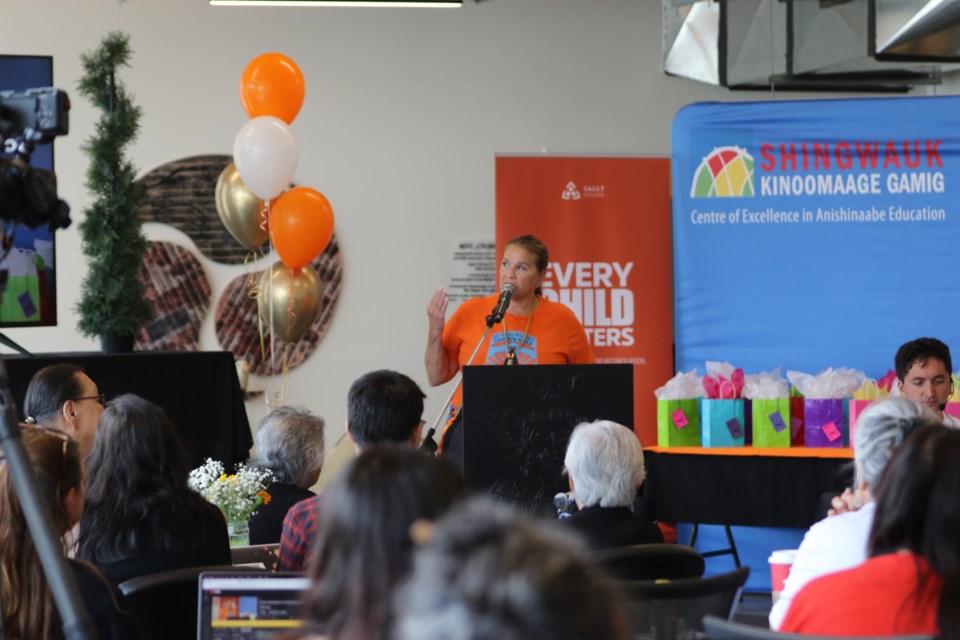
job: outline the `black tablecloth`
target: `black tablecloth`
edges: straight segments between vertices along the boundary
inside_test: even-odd
[[[841,491],[851,484],[852,460],[835,458],[669,453],[645,450],[644,456],[648,476],[642,490],[644,499],[655,499],[657,516],[663,521],[750,526],[808,528],[817,520],[817,507],[822,494]]]
[[[191,469],[199,466],[207,456],[219,460],[229,469],[246,458],[253,441],[232,354],[225,352],[138,352],[126,354],[82,353],[50,353],[33,356],[5,356],[11,391],[17,406],[17,418],[23,419],[23,399],[30,379],[37,369],[53,364],[67,362],[82,366],[108,398],[125,393],[137,394],[164,408],[184,442]]]

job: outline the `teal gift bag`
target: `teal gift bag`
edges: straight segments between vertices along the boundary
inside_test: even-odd
[[[657,399],[658,446],[664,447],[679,446],[700,446],[700,435],[698,405],[697,398],[677,400]]]
[[[703,447],[739,447],[744,446],[746,425],[745,420],[743,399],[702,399],[700,409],[701,441]]]

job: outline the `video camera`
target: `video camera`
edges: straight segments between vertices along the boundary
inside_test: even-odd
[[[58,197],[56,179],[52,172],[32,168],[29,163],[35,145],[52,142],[57,136],[66,135],[69,130],[68,112],[70,107],[67,93],[55,88],[35,88],[24,91],[0,91],[0,142],[3,152],[15,154],[13,158],[0,158],[0,222],[12,224],[21,223],[33,229],[45,223],[51,231],[70,226],[69,206]]]

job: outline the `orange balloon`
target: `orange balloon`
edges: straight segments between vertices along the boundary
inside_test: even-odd
[[[283,263],[290,269],[297,269],[308,264],[322,252],[332,238],[334,223],[334,216],[330,204],[320,192],[308,187],[296,187],[279,196],[274,202],[270,211],[269,230],[270,239]]]
[[[303,102],[305,91],[305,85],[302,73],[296,63],[287,56],[277,53],[265,53],[253,59],[247,66],[242,75],[240,85],[240,96],[243,107],[250,119],[262,116],[275,116],[290,125],[299,112]]]

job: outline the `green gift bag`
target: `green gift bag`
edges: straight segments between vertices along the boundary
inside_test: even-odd
[[[752,399],[752,414],[753,446],[757,448],[789,448],[791,444],[791,430],[790,426],[791,416],[790,409],[791,403],[789,398],[779,399]]]
[[[662,447],[679,446],[701,446],[700,435],[698,403],[696,397],[688,399],[676,400],[657,399],[658,445]]]

